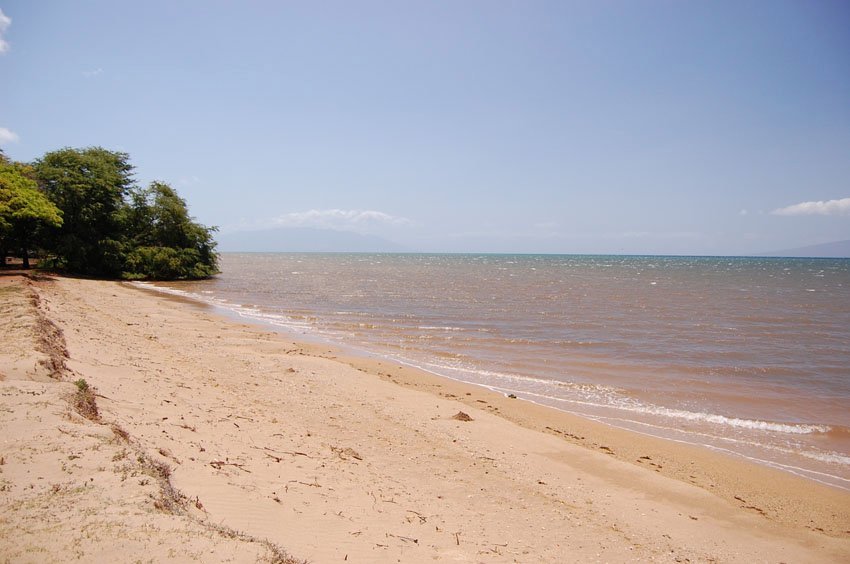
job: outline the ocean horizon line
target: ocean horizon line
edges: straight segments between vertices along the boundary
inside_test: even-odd
[[[850,260],[850,256],[838,256],[832,257],[800,255],[758,254],[663,254],[643,253],[572,253],[526,252],[464,251],[453,252],[431,251],[290,251],[283,250],[278,251],[225,250],[219,254],[232,254],[275,255],[279,254],[322,255],[370,255],[403,256],[487,256],[502,257],[506,256],[529,257],[617,257],[640,258],[685,258],[728,259],[777,259]]]

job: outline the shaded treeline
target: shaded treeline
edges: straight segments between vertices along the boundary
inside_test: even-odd
[[[44,257],[44,264],[74,274],[131,279],[175,279],[208,277],[218,272],[218,258],[213,237],[214,228],[203,226],[190,218],[186,203],[170,185],[155,181],[146,187],[137,186],[133,178],[133,168],[126,153],[110,151],[97,146],[83,149],[66,148],[47,153],[32,163],[13,162],[0,151],[0,251],[4,263],[8,254],[20,256],[28,269],[30,256]]]

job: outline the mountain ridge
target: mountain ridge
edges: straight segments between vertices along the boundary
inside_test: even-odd
[[[842,240],[825,243],[763,253],[759,256],[786,257],[817,258],[850,258],[850,240]]]

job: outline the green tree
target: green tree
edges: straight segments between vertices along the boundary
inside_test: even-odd
[[[218,273],[218,256],[215,250],[216,244],[212,235],[215,229],[198,224],[189,215],[186,203],[170,185],[160,182],[152,182],[148,188],[132,190],[130,204],[126,212],[125,222],[128,228],[129,245],[123,277],[129,278],[178,279],[193,278],[205,278]]]
[[[133,168],[126,153],[109,151],[99,146],[82,149],[66,148],[48,153],[33,164],[39,184],[50,199],[63,213],[64,221],[55,234],[54,246],[62,267],[77,273],[114,276],[120,274],[124,265],[124,228],[122,220],[126,205],[125,199],[133,185]]]
[[[19,250],[23,259],[23,268],[30,268],[29,255],[34,246],[43,244],[47,229],[60,227],[63,222],[60,210],[39,190],[33,177],[34,171],[26,165],[11,162],[0,152],[0,250],[2,254],[0,258],[5,263],[6,251],[11,248]]]

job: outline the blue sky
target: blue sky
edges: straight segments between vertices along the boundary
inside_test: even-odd
[[[54,148],[98,145],[130,153],[141,183],[160,178],[178,188],[201,223],[221,226],[222,234],[269,228],[324,228],[382,237],[414,251],[744,254],[850,238],[850,3],[797,1],[414,2],[0,1],[0,146],[13,159],[29,161]]]

